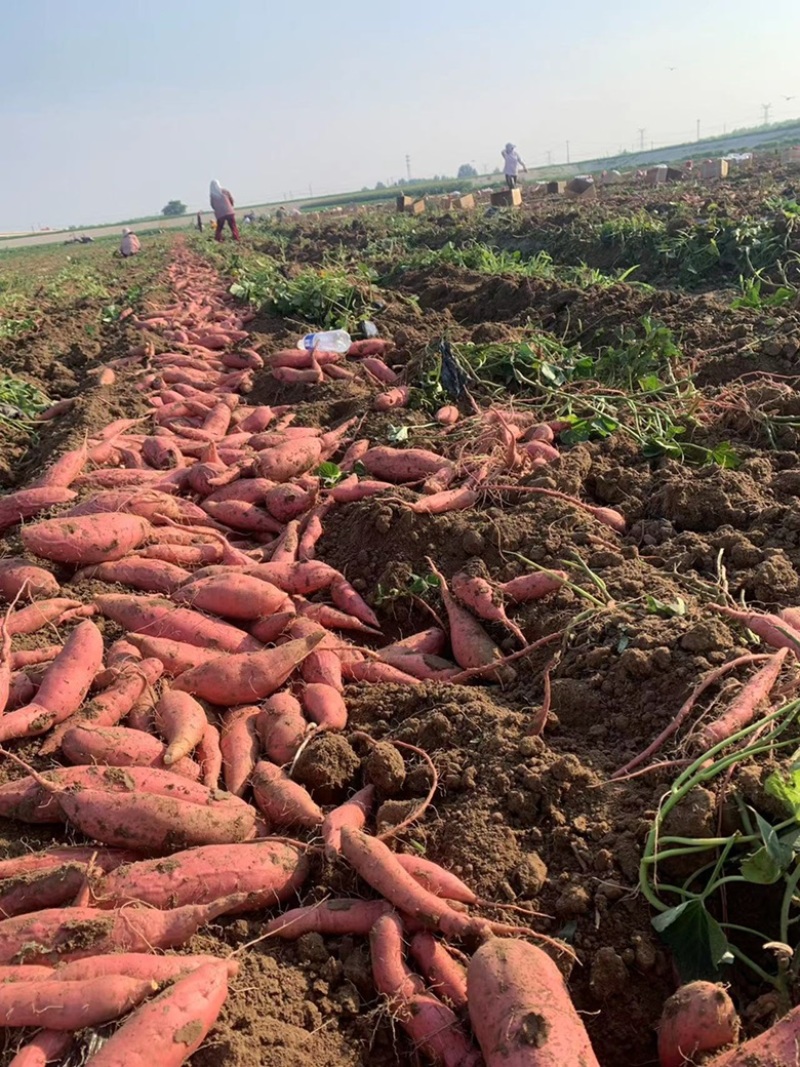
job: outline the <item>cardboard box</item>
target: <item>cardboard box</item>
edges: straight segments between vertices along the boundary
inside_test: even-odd
[[[520,206],[522,202],[522,194],[520,188],[515,188],[498,191],[491,194],[491,205],[498,207],[513,207]]]
[[[794,146],[785,150],[781,155],[781,159],[783,163],[800,163],[800,146]]]
[[[472,194],[466,194],[459,197],[455,197],[451,199],[451,207],[458,210],[469,211],[474,210],[476,205],[475,198]]]
[[[700,171],[700,175],[701,179],[706,180],[723,179],[728,176],[729,168],[728,161],[724,159],[718,159],[714,160],[707,160],[702,163]]]
[[[562,181],[551,181],[547,183],[546,189],[548,194],[563,194],[566,187],[566,182]]]
[[[668,168],[665,163],[648,169],[645,176],[646,183],[650,185],[658,185],[666,182],[667,178]]]
[[[684,175],[682,170],[678,168],[668,167],[667,169],[666,180],[669,182],[677,182],[683,180]]]
[[[596,187],[594,182],[588,178],[584,177],[576,177],[566,184],[566,195],[573,198],[591,198],[596,196]]]
[[[425,199],[421,199],[412,202],[409,207],[406,208],[406,213],[416,216],[423,214],[426,210],[426,203]]]

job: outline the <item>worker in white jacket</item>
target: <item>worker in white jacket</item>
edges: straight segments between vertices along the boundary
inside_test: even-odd
[[[136,234],[132,232],[129,228],[124,228],[122,232],[122,238],[120,246],[120,253],[125,259],[138,253],[140,249],[140,241]]]
[[[502,156],[504,160],[504,174],[506,179],[506,183],[509,189],[514,188],[517,184],[517,176],[520,169],[527,174],[527,169],[519,154],[515,145],[508,143],[502,151]]]

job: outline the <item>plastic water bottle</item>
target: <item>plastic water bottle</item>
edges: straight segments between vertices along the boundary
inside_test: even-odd
[[[347,353],[352,343],[350,335],[347,331],[339,329],[307,334],[297,342],[297,347],[301,350],[310,350],[317,349],[321,351],[330,352]]]

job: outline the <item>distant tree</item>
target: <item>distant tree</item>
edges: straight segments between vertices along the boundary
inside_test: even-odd
[[[375,189],[378,190],[385,190],[386,186],[384,182],[380,181],[379,180],[376,184]]]
[[[166,204],[161,213],[166,217],[175,217],[183,215],[187,212],[187,206],[179,200],[172,200]]]
[[[457,173],[457,179],[466,179],[478,177],[477,169],[472,164],[466,163],[460,166]]]

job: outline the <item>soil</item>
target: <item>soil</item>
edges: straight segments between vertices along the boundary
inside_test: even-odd
[[[800,593],[800,463],[791,426],[770,442],[758,413],[796,414],[800,313],[791,307],[762,312],[730,309],[729,294],[613,286],[576,290],[555,281],[483,275],[441,265],[405,274],[382,294],[381,332],[397,342],[395,364],[412,368],[441,337],[481,343],[519,339],[529,323],[593,352],[646,314],[676,332],[710,412],[709,440],[729,440],[743,460],[737,470],[648,459],[622,434],[564,449],[561,463],[527,482],[618,509],[629,522],[622,538],[565,502],[522,492],[490,492],[471,511],[435,516],[414,515],[395,497],[338,506],[329,513],[317,557],[341,570],[375,608],[389,640],[429,626],[442,601],[401,595],[415,576],[427,574],[426,556],[448,577],[465,566],[501,582],[530,569],[519,557],[552,569],[581,558],[607,592],[606,603],[576,624],[588,604],[568,588],[512,612],[530,642],[572,626],[570,637],[518,662],[511,685],[348,685],[349,730],[313,742],[298,765],[298,775],[325,805],[372,781],[383,809],[378,822],[391,826],[422,801],[431,783],[425,765],[405,751],[404,763],[350,735],[361,730],[377,741],[401,741],[424,749],[436,765],[440,787],[423,820],[402,832],[399,847],[420,852],[458,874],[487,902],[483,914],[568,940],[578,956],[568,984],[603,1067],[654,1062],[656,1021],[677,983],[672,961],[651,925],[652,909],[637,890],[642,845],[671,776],[667,770],[613,783],[609,776],[663,730],[704,672],[748,651],[745,632],[710,612],[705,605],[721,596],[722,569],[730,596],[769,611],[796,604]],[[242,965],[218,1025],[191,1062],[197,1067],[244,1067],[261,1062],[283,1067],[390,1067],[415,1061],[414,1049],[375,998],[364,940],[307,935],[292,945],[260,939],[263,914],[218,921],[191,941],[189,951],[223,954],[234,949]],[[0,480],[6,488],[25,483],[50,456],[119,415],[137,415],[145,409],[131,382],[85,392],[88,368],[126,350],[134,336],[121,325],[87,345],[80,314],[73,309],[47,319],[35,336],[0,352],[4,366],[46,386],[52,396],[78,395],[75,411],[44,429],[36,442],[13,437],[0,443]],[[283,386],[259,372],[249,402],[297,405],[297,424],[331,426],[365,411],[375,390],[361,383]],[[515,222],[517,242],[593,210],[604,217],[653,205],[655,194],[614,190],[597,205],[534,204]],[[365,235],[354,223],[298,223],[296,263],[320,262],[323,250],[359,246]],[[412,443],[448,445],[422,412],[365,415],[358,435],[384,442],[392,423],[421,427]],[[302,902],[360,890],[346,867],[316,859]],[[64,837],[43,828],[4,823],[0,854],[14,855]],[[296,325],[262,313],[250,328],[264,351],[294,342]],[[760,197],[766,178],[759,174],[714,192],[732,213]],[[712,832],[715,797],[692,799],[696,833]],[[553,697],[542,737],[532,733],[544,699],[544,669],[549,666]],[[742,979],[733,989],[743,1011],[765,988]],[[507,652],[518,647],[512,635],[496,624],[486,627]],[[597,594],[599,587],[573,568],[572,579]],[[686,209],[703,204],[697,190],[684,193]],[[679,759],[686,732],[663,755]],[[682,606],[674,612],[654,610],[653,603]],[[4,543],[15,553],[20,543],[12,533]],[[33,757],[37,746],[22,746],[19,755]],[[77,595],[105,586],[85,583]],[[442,237],[454,227],[441,217]],[[36,647],[33,637],[14,647]]]

